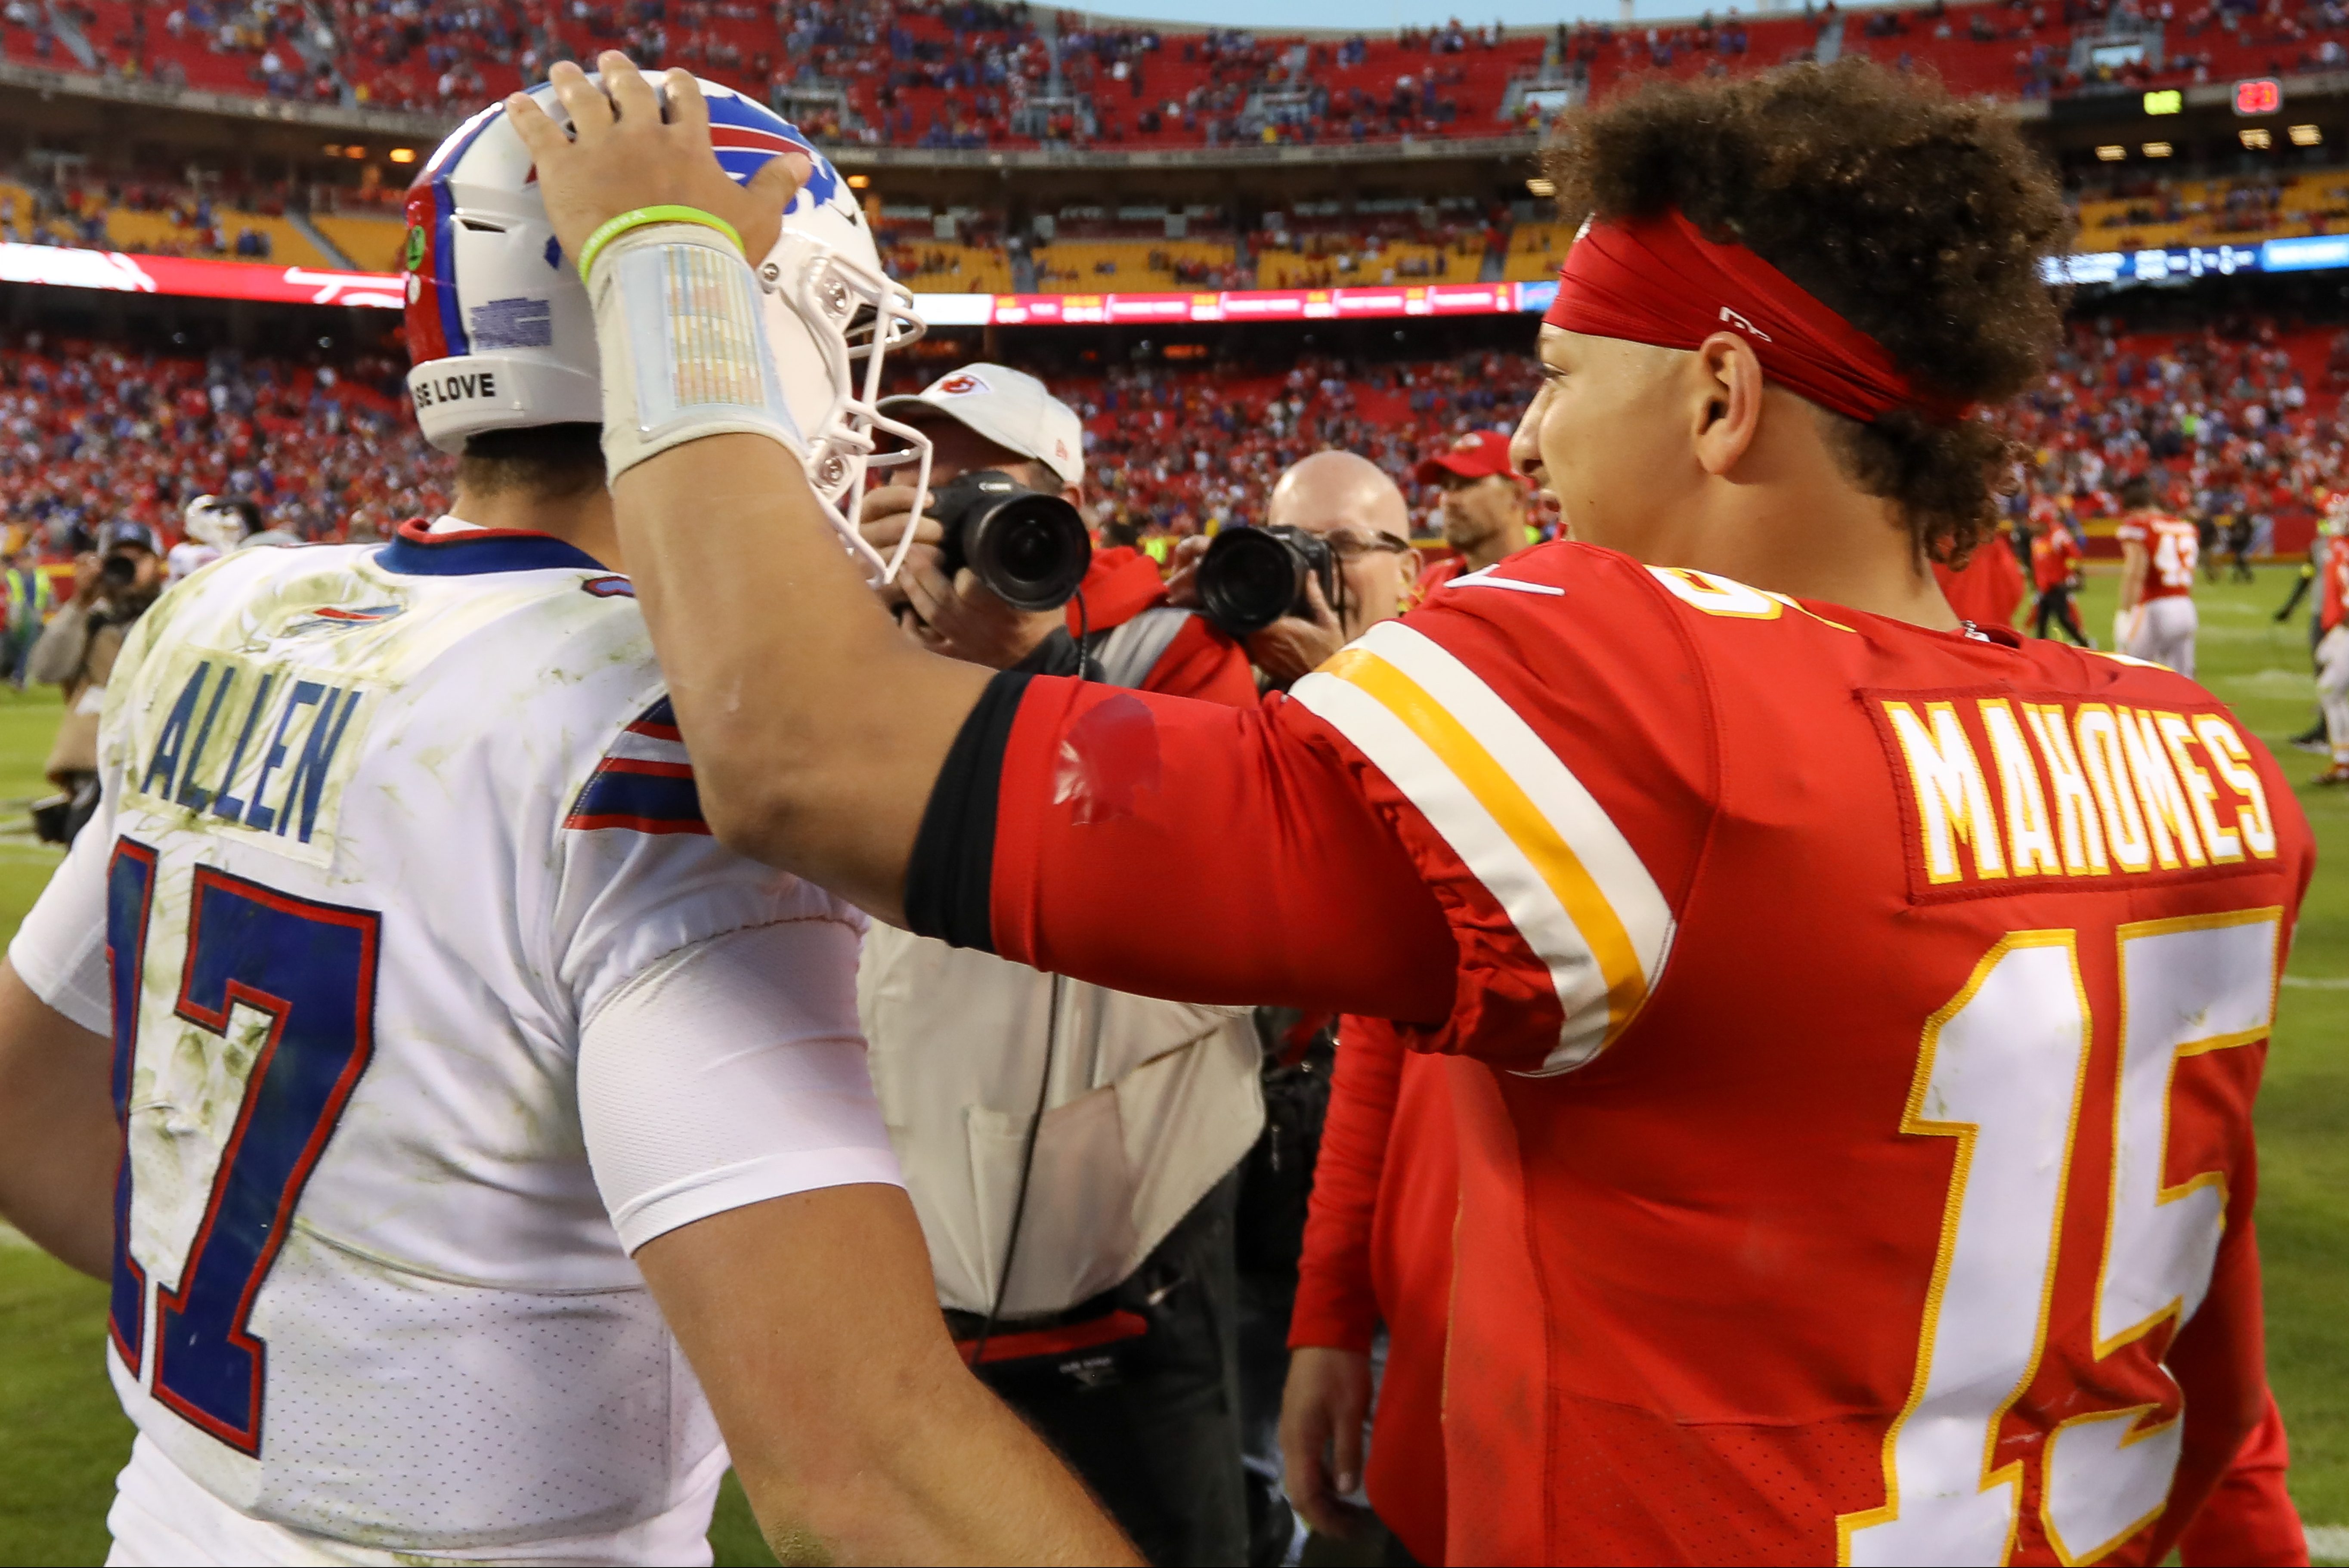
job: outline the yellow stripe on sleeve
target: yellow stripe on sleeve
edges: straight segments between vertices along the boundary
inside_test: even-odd
[[[1612,1040],[1629,1024],[1647,997],[1648,983],[1639,954],[1617,912],[1564,835],[1473,733],[1413,678],[1392,664],[1359,645],[1346,649],[1321,666],[1320,672],[1345,681],[1378,702],[1434,754],[1499,827],[1558,900],[1593,957],[1605,985],[1608,1011],[1606,1039]]]

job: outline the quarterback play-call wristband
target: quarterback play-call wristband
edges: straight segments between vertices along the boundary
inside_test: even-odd
[[[595,259],[610,242],[635,229],[654,224],[679,222],[702,224],[717,231],[731,241],[738,251],[741,249],[740,233],[728,222],[703,210],[678,204],[658,204],[635,209],[614,216],[594,231],[583,245],[576,267],[583,281],[587,279]]]
[[[804,462],[806,445],[787,405],[765,328],[765,293],[731,235],[698,220],[647,222],[592,241],[585,280],[596,324],[604,412],[602,440],[609,479],[672,447],[718,433],[767,435]]]

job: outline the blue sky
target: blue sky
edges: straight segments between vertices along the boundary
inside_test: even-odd
[[[1214,26],[1291,27],[1352,27],[1386,31],[1405,24],[1438,24],[1455,15],[1472,25],[1497,19],[1510,26],[1549,26],[1559,20],[1586,16],[1614,20],[1619,16],[1619,0],[1127,0],[1123,5],[1092,0],[1081,8],[1100,15],[1127,15]],[[1704,8],[1703,0],[1639,0],[1637,14],[1641,19],[1693,16]],[[1757,3],[1739,6],[1749,13],[1759,9]]]

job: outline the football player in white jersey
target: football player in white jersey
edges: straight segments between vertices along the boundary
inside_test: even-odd
[[[182,511],[182,541],[171,548],[166,558],[168,587],[242,546],[261,527],[258,508],[248,499],[204,494],[191,500]]]
[[[461,452],[455,513],[377,545],[237,552],[150,612],[121,654],[104,720],[101,804],[0,967],[0,1212],[52,1253],[113,1283],[108,1367],[139,1432],[109,1519],[116,1563],[707,1562],[711,1502],[730,1456],[778,1551],[897,1561],[1130,1561],[1123,1540],[1060,1464],[960,1364],[935,1306],[929,1262],[866,1078],[854,995],[861,914],[817,887],[729,853],[710,835],[617,546],[599,445],[596,346],[574,262],[555,249],[521,142],[492,109],[445,143],[411,192],[411,387],[427,436]],[[873,353],[912,329],[852,202],[811,182],[760,250],[823,285],[773,294],[774,334],[800,335],[793,364],[751,367],[771,415],[857,468],[871,447],[870,405],[849,380],[851,300],[878,317]],[[786,150],[830,170],[784,121],[718,88],[745,181]]]

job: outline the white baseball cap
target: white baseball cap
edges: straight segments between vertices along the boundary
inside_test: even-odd
[[[983,362],[966,366],[946,374],[918,394],[882,399],[877,412],[902,421],[933,409],[952,418],[995,445],[1045,465],[1066,484],[1081,484],[1084,474],[1081,420],[1072,408],[1051,395],[1040,380],[1017,369]]]

